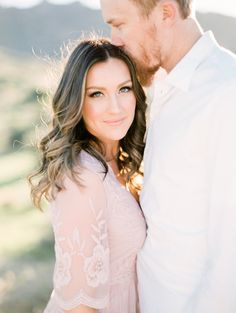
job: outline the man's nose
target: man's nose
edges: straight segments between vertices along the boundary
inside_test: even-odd
[[[119,47],[123,47],[124,45],[124,43],[121,38],[112,31],[111,34],[111,40],[112,44]]]

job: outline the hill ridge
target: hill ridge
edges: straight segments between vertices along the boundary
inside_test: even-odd
[[[107,36],[109,33],[109,27],[103,22],[101,12],[98,10],[91,9],[78,2],[73,2],[69,4],[56,5],[45,0],[34,7],[25,9],[11,8],[5,8],[0,6],[0,46],[16,53],[32,55],[32,49],[37,52],[39,51],[43,54],[54,54],[55,51],[59,51],[60,46],[61,46],[70,39],[73,40],[81,36],[83,31],[88,32],[95,30]],[[212,30],[219,44],[236,53],[236,43],[231,32],[236,28],[236,18],[230,17],[215,13],[201,13],[197,12],[197,17],[204,30]]]

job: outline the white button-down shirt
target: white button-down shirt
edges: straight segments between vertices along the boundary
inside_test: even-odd
[[[141,313],[236,313],[236,59],[234,55],[218,46],[211,32],[207,32],[197,42],[187,54],[167,76],[155,80],[153,100],[149,113],[147,139],[144,160],[144,187],[141,194],[141,203],[148,225],[147,238],[143,248],[138,256],[138,270]]]

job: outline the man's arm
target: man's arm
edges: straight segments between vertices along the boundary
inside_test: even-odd
[[[209,184],[209,207],[208,236],[207,240],[208,246],[208,255],[206,267],[206,271],[203,276],[198,292],[194,297],[190,307],[186,312],[191,313],[236,313],[236,83],[225,92],[222,97],[218,98],[216,105],[217,114],[214,117],[214,122],[211,129],[210,141],[209,166],[209,175],[210,179]]]

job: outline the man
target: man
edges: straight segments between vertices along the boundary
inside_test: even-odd
[[[119,46],[132,56],[136,63],[139,77],[143,85],[153,85],[153,99],[150,109],[144,163],[144,186],[141,196],[141,203],[148,225],[146,242],[138,257],[138,270],[141,313],[236,313],[236,119],[236,57],[218,45],[211,32],[204,33],[195,18],[192,0],[100,0],[104,19],[111,27],[111,35],[113,43]]]

